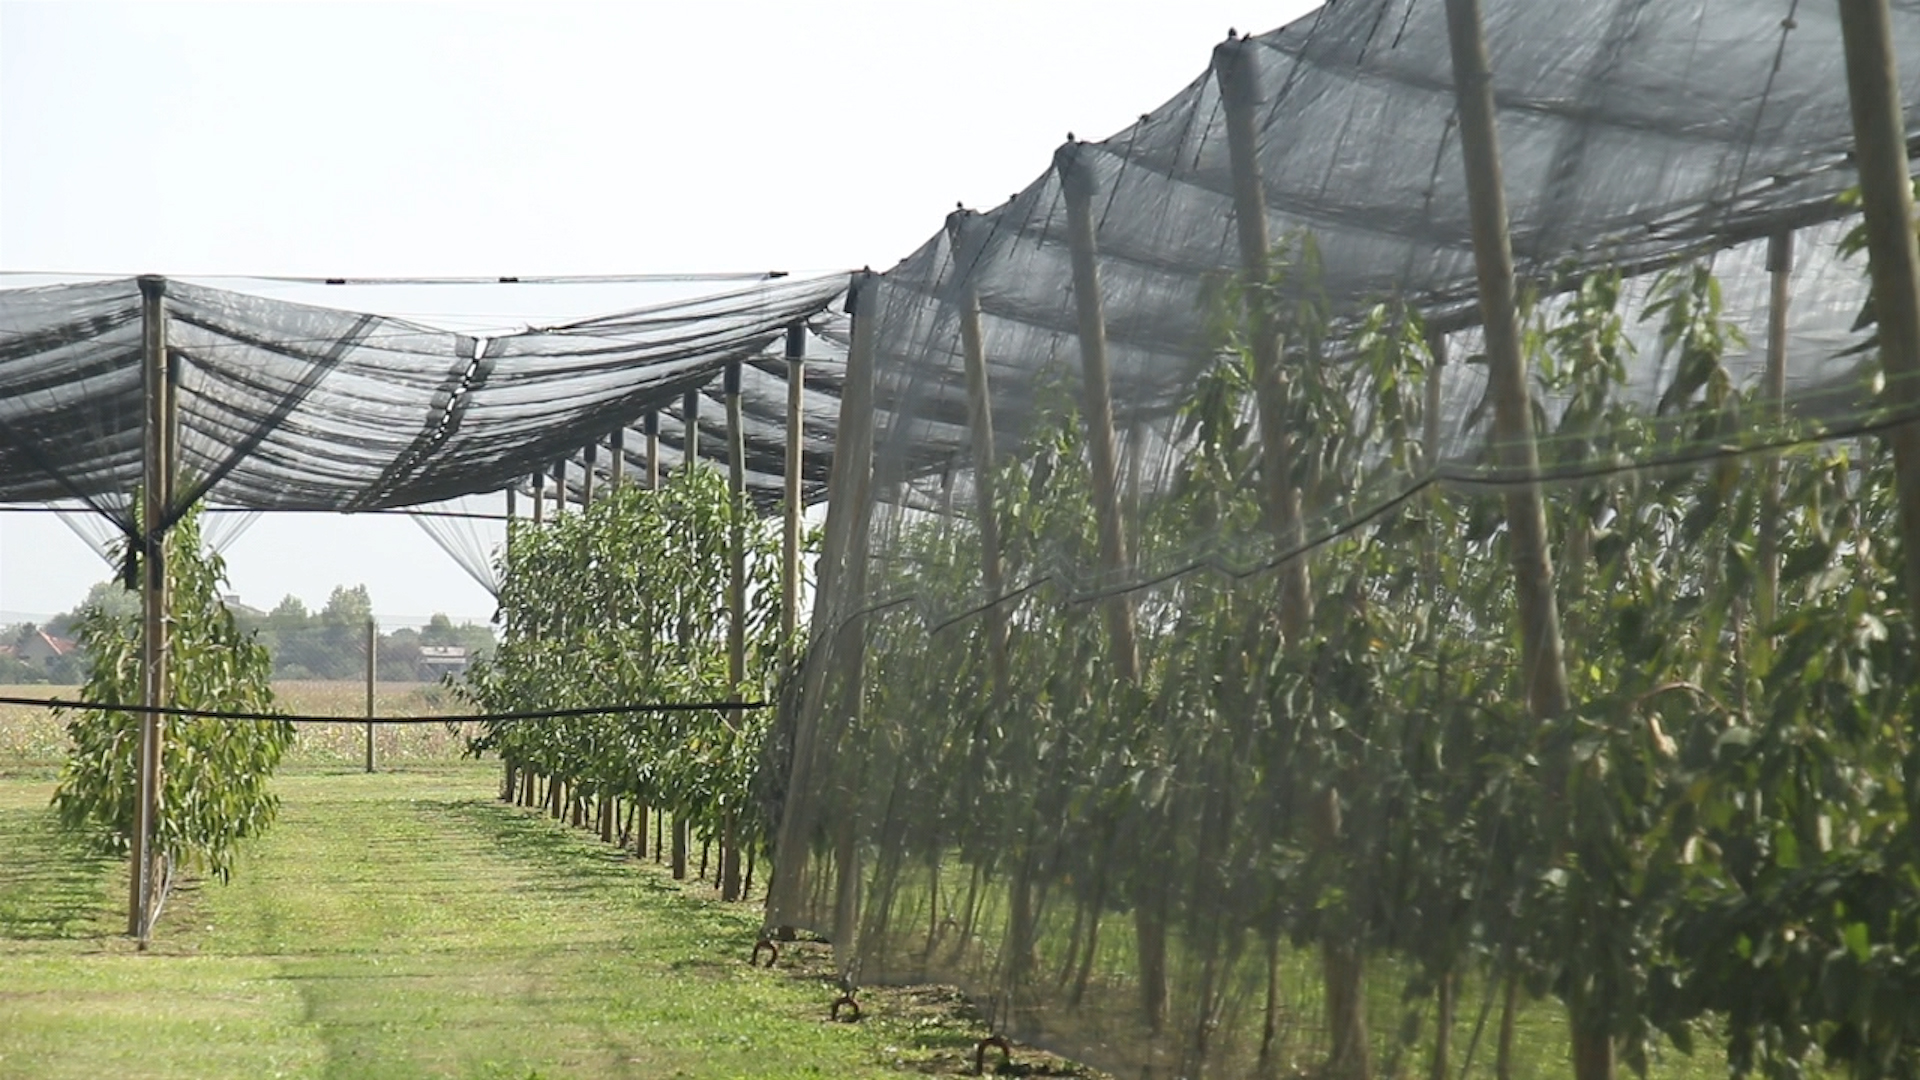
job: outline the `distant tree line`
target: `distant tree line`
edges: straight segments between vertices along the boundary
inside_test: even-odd
[[[252,636],[270,654],[273,679],[362,679],[365,675],[368,623],[374,607],[365,585],[335,587],[319,612],[311,612],[299,598],[289,594],[266,613],[228,600],[228,606],[241,633]],[[94,584],[80,604],[40,625],[26,622],[0,628],[0,684],[75,684],[88,668],[84,647],[56,656],[44,645],[28,645],[42,632],[58,642],[72,644],[85,612],[93,608],[114,616],[138,616],[139,595],[112,581]],[[469,661],[491,654],[496,641],[489,627],[467,623],[456,626],[445,614],[435,614],[423,628],[401,627],[379,634],[376,644],[377,678],[383,681],[434,681],[450,667],[446,659],[423,659],[423,649],[459,649]]]

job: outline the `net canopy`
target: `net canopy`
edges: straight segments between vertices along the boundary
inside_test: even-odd
[[[1541,467],[1516,475],[1494,435],[1445,5],[1437,0],[1342,0],[1276,32],[1227,40],[1195,82],[1109,139],[1067,142],[1039,179],[996,209],[958,212],[921,249],[858,286],[810,658],[789,692],[767,772],[780,842],[769,924],[820,930],[856,980],[956,982],[986,1004],[996,1028],[1129,1076],[1406,1074],[1419,1053],[1447,1062],[1453,1012],[1552,993],[1632,1060],[1671,1017],[1722,1010],[1748,980],[1686,981],[1708,968],[1674,929],[1705,907],[1747,899],[1749,865],[1661,877],[1647,865],[1700,866],[1700,852],[1634,815],[1695,829],[1706,790],[1734,775],[1722,734],[1755,723],[1758,707],[1846,635],[1781,658],[1791,623],[1855,587],[1878,621],[1898,619],[1884,428],[1863,258],[1850,253],[1853,133],[1836,5],[1766,0],[1486,0],[1484,14]],[[1544,725],[1528,713],[1504,493],[1543,481],[1576,719]],[[1857,695],[1896,717],[1914,667],[1909,634]],[[1562,813],[1587,765],[1560,765],[1566,745],[1657,767],[1593,765],[1593,817]],[[1893,3],[1894,51],[1920,56],[1920,6]],[[1892,769],[1908,738],[1879,729],[1848,751]],[[1601,819],[1613,824],[1599,855],[1569,856]],[[1267,217],[1249,253],[1239,190]],[[1914,132],[1920,64],[1906,65],[1901,88]],[[1259,367],[1265,333],[1276,337],[1277,373]],[[1841,512],[1849,541],[1810,523]]]
[[[178,483],[170,518],[198,501],[251,510],[367,511],[420,505],[503,488],[717,379],[730,364],[757,362],[770,373],[754,379],[754,415],[763,428],[770,398],[784,395],[785,362],[760,359],[793,325],[825,320],[846,279],[776,279],[613,315],[487,334],[454,332],[394,317],[326,308],[178,281],[161,282],[177,430]],[[127,279],[0,291],[0,503],[81,502],[133,533],[131,494],[141,482],[144,405],[142,283]],[[752,438],[755,472],[776,478],[785,471],[781,449],[765,436]]]

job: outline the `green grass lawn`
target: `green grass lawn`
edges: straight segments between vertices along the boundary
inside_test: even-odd
[[[944,1000],[895,992],[894,1008],[875,1000],[862,1024],[826,1023],[832,990],[818,961],[765,972],[746,963],[759,924],[755,904],[727,905],[683,889],[660,872],[534,815],[491,801],[498,775],[489,766],[444,765],[390,773],[306,772],[275,781],[284,803],[278,826],[244,854],[231,884],[205,883],[176,891],[147,954],[135,953],[124,935],[125,872],[117,862],[96,857],[53,824],[44,777],[0,780],[0,1077],[696,1077],[870,1077],[959,1072],[979,1032]]]

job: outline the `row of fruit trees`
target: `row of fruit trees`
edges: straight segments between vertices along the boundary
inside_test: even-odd
[[[1414,1052],[1433,1078],[1461,1068],[1468,1031],[1502,1078],[1514,1074],[1514,1014],[1534,998],[1564,1005],[1576,1075],[1591,1080],[1717,1039],[1736,1073],[1912,1076],[1920,1071],[1920,846],[1915,633],[1899,581],[1901,541],[1890,454],[1878,439],[1822,432],[1731,377],[1722,361],[1741,344],[1707,265],[1678,266],[1649,284],[1596,273],[1524,316],[1544,471],[1548,512],[1573,709],[1544,723],[1528,716],[1506,519],[1497,486],[1408,489],[1434,467],[1428,387],[1439,368],[1419,317],[1388,304],[1337,327],[1316,288],[1312,242],[1285,244],[1259,301],[1282,313],[1293,488],[1321,541],[1307,558],[1311,632],[1285,642],[1282,571],[1236,564],[1230,540],[1262,535],[1260,455],[1241,297],[1223,297],[1218,356],[1179,406],[1166,482],[1129,498],[1137,566],[1190,568],[1131,592],[1142,666],[1137,683],[1115,666],[1099,592],[1054,571],[1101,563],[1082,423],[1069,386],[992,484],[1004,575],[1023,587],[1002,599],[1010,689],[994,693],[977,522],[906,516],[875,562],[858,704],[838,743],[816,858],[860,877],[859,963],[869,972],[955,976],[990,995],[1003,1021],[1037,1035],[1167,1065],[1169,1075],[1269,1075],[1300,1066],[1351,1078],[1407,1069]],[[1672,375],[1648,407],[1626,391],[1639,340]],[[1310,1000],[1325,1016],[1306,1062],[1289,1021]],[[1463,999],[1497,1019],[1452,1031]]]
[[[1900,602],[1900,537],[1889,454],[1874,437],[1815,437],[1722,365],[1736,338],[1705,266],[1668,270],[1631,314],[1619,275],[1595,274],[1526,317],[1544,467],[1569,477],[1546,488],[1574,709],[1542,723],[1525,710],[1511,555],[1498,496],[1431,489],[1360,512],[1433,468],[1428,385],[1439,370],[1419,318],[1390,305],[1336,328],[1315,288],[1311,242],[1287,244],[1261,301],[1284,313],[1292,488],[1324,525],[1305,576],[1315,614],[1304,638],[1280,633],[1283,573],[1206,556],[1262,527],[1253,377],[1236,295],[1224,295],[1217,356],[1178,409],[1172,471],[1130,508],[1138,565],[1195,565],[1132,594],[1143,664],[1137,681],[1114,670],[1107,625],[1053,568],[1100,562],[1080,417],[1065,392],[992,484],[1005,575],[1029,586],[997,605],[1009,629],[1006,692],[988,689],[989,620],[980,610],[930,629],[923,612],[976,609],[981,556],[978,521],[932,516],[906,524],[874,563],[873,595],[921,601],[872,609],[863,676],[827,782],[857,830],[864,949],[876,969],[985,965],[1004,1015],[1042,1031],[1069,1029],[1093,1010],[1120,1011],[1182,1070],[1279,1071],[1289,1059],[1287,965],[1317,956],[1328,1071],[1366,1077],[1420,1036],[1367,1014],[1371,981],[1392,980],[1447,1033],[1469,986],[1499,1007],[1496,1065],[1509,1073],[1514,1010],[1531,997],[1563,1003],[1582,1080],[1716,1038],[1734,1069],[1787,1077],[1837,1064],[1862,1077],[1920,1073],[1920,899],[1914,626]],[[691,469],[651,492],[627,485],[581,510],[511,527],[499,651],[469,674],[464,693],[490,713],[772,699],[794,648],[782,635],[779,540],[712,470]],[[504,761],[507,794],[644,836],[647,812],[672,822],[677,868],[696,834],[719,846],[722,888],[741,894],[741,862],[765,851],[772,813],[754,801],[770,710],[714,708],[494,722],[476,745]],[[287,724],[200,720],[170,724],[161,847],[224,876],[236,841],[265,827],[275,805],[265,781],[290,739]],[[176,529],[176,701],[262,711],[271,707],[264,652],[234,631],[189,520]],[[130,816],[130,717],[83,711],[56,803],[67,820],[105,828]],[[136,700],[137,637],[105,616],[83,622],[93,700]],[[1624,393],[1638,324],[1649,330],[1673,375],[1650,409]],[[729,670],[728,566],[737,542],[744,558],[744,678]],[[1457,1066],[1460,1047],[1426,1035],[1433,1077]],[[1786,432],[1794,444],[1780,452],[1736,453]]]

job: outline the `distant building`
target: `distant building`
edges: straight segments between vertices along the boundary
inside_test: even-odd
[[[221,599],[223,604],[236,618],[260,621],[265,619],[268,613],[242,602],[238,594],[224,594]]]
[[[467,669],[469,661],[468,650],[460,646],[423,645],[419,647],[419,663],[423,674],[432,678],[437,678],[444,674],[459,674]]]
[[[44,665],[50,662],[70,655],[79,649],[77,643],[69,639],[48,633],[43,629],[35,628],[9,649],[12,655],[24,662]]]

